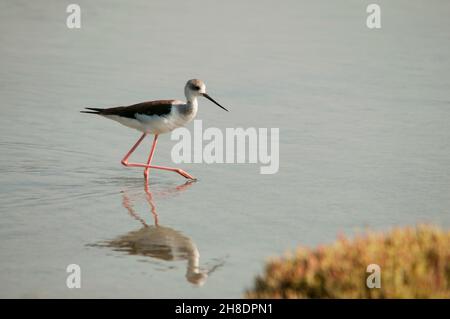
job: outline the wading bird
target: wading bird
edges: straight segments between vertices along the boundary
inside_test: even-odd
[[[198,103],[197,98],[202,96],[208,99],[226,111],[229,111],[206,93],[206,87],[202,80],[192,79],[186,83],[184,90],[187,101],[185,102],[177,100],[161,100],[144,102],[128,106],[122,106],[110,108],[85,108],[90,111],[80,111],[84,113],[97,114],[116,121],[128,127],[136,129],[144,133],[124,157],[121,162],[124,166],[131,167],[144,167],[145,180],[148,181],[149,168],[172,171],[177,173],[188,179],[195,180],[195,178],[181,169],[163,166],[151,165],[159,134],[170,132],[176,128],[183,126],[192,120],[196,115],[198,108]],[[153,142],[147,163],[129,163],[128,159],[142,141],[149,133],[154,135]]]

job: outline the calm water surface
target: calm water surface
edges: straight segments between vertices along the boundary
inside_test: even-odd
[[[171,2],[133,1],[78,1],[82,9],[82,29],[70,30],[65,27],[65,3],[60,1],[0,1],[0,8],[0,269],[0,297],[241,297],[269,256],[279,254],[300,244],[312,246],[332,241],[340,231],[350,235],[366,227],[383,230],[394,226],[430,222],[450,227],[450,66],[449,1],[378,1],[382,8],[382,30],[369,30],[365,25],[367,1],[289,1],[281,5],[270,1],[246,2],[179,1]],[[227,113],[202,99],[198,116],[206,127],[280,127],[280,169],[277,175],[259,175],[259,164],[181,164],[200,181],[187,185],[179,175],[152,171],[150,187],[145,190],[141,170],[122,168],[119,161],[140,134],[106,119],[78,113],[82,107],[126,105],[150,99],[182,98],[185,80],[195,77],[206,80],[210,94],[232,111]],[[66,266],[74,262],[82,267],[82,289],[66,288]],[[170,152],[175,142],[162,135],[154,161],[170,164]],[[150,138],[134,156],[145,159],[150,146]]]

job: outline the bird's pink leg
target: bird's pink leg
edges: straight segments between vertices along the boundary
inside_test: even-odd
[[[192,180],[196,180],[197,179],[183,170],[178,168],[167,167],[163,166],[149,165],[148,167],[150,168],[164,170],[175,172],[179,174],[188,179]]]
[[[131,155],[136,149],[138,146],[146,136],[148,134],[144,133],[143,134],[124,157],[121,161],[122,165],[127,166],[132,166],[132,165],[128,163],[128,159]]]
[[[147,133],[144,133],[141,137],[131,149],[125,156],[121,162],[124,166],[131,167],[141,167],[145,168],[144,174],[147,182],[148,178],[148,170],[151,168],[165,170],[175,172],[179,174],[188,179],[194,180],[197,179],[186,172],[178,168],[167,167],[163,166],[150,165],[151,161],[153,157],[157,142],[158,135],[155,136],[147,164],[137,163],[128,163],[128,159],[145,137]]]
[[[157,144],[158,134],[155,134],[152,146],[147,162],[147,166],[149,166],[151,163],[154,153],[155,149]],[[150,167],[147,167],[146,167],[144,171],[144,176],[146,181],[148,181],[148,175]]]
[[[195,180],[195,178],[186,172],[178,168],[174,168],[162,166],[151,165],[151,163],[157,143],[158,136],[156,133],[155,136],[151,150],[147,163],[146,170],[145,168],[144,175],[147,182],[148,178],[148,172],[150,168],[158,169],[176,172],[177,173],[188,179]]]

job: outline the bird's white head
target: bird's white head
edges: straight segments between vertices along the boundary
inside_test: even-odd
[[[196,97],[200,96],[204,93],[206,93],[206,87],[202,80],[196,79],[191,79],[186,83],[185,88],[185,93],[187,100],[191,100]]]
[[[222,106],[212,98],[206,93],[206,87],[203,81],[202,81],[198,79],[191,79],[186,83],[185,88],[185,95],[187,99],[189,102],[193,102],[198,96],[202,96],[208,99],[223,109],[227,111],[229,111],[224,107]]]

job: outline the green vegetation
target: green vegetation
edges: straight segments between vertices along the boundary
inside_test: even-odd
[[[373,232],[357,236],[352,241],[342,236],[331,245],[321,246],[313,250],[301,247],[294,253],[289,254],[285,257],[273,259],[268,262],[263,275],[257,277],[253,288],[246,292],[246,297],[251,298],[450,298],[450,232],[442,230],[435,226],[421,225],[416,227],[401,228],[395,229],[386,234]],[[375,288],[369,289],[366,284],[366,280],[372,273],[366,271],[369,264],[378,264],[381,269],[381,288]]]

